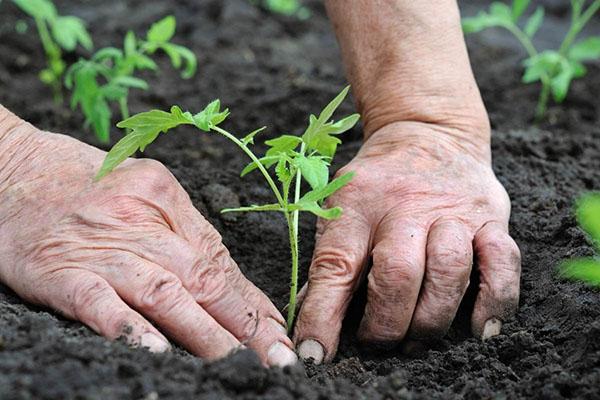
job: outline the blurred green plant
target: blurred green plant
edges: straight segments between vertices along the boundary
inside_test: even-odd
[[[47,59],[47,67],[39,73],[40,80],[52,88],[54,98],[57,103],[62,102],[62,78],[66,68],[66,64],[63,58],[62,50],[70,52],[75,50],[78,44],[90,52],[93,48],[93,42],[82,20],[73,16],[64,16],[58,15],[56,7],[51,0],[12,0],[16,5],[24,12],[33,18]]]
[[[295,16],[300,19],[303,20],[310,18],[311,14],[309,9],[301,4],[300,0],[251,0],[252,3],[256,5],[261,5],[268,10],[274,13],[279,14],[290,16]]]
[[[299,212],[309,212],[325,219],[337,219],[343,214],[340,207],[323,208],[324,200],[348,183],[353,178],[353,173],[349,172],[329,181],[329,166],[341,141],[338,136],[352,128],[359,120],[358,113],[348,116],[336,122],[329,121],[348,93],[350,87],[345,87],[322,111],[318,117],[310,114],[308,127],[301,136],[283,135],[265,142],[269,148],[263,157],[256,156],[250,146],[254,144],[255,136],[266,128],[257,129],[240,139],[218,126],[229,116],[229,109],[221,110],[220,100],[213,101],[202,111],[194,115],[189,112],[183,112],[179,106],[173,106],[169,112],[154,110],[138,114],[121,122],[116,126],[132,130],[109,151],[96,178],[101,179],[138,150],[142,151],[162,133],[181,125],[191,125],[204,132],[215,132],[225,137],[234,143],[251,159],[251,163],[240,172],[242,177],[255,170],[259,170],[274,194],[277,202],[272,204],[254,205],[233,209],[226,209],[221,212],[250,212],[273,211],[283,213],[287,221],[292,261],[290,295],[287,320],[290,330],[295,317],[298,281],[299,245],[298,223]],[[267,170],[275,166],[275,173],[280,186],[279,188]],[[302,195],[302,178],[307,182],[311,189]]]
[[[600,59],[600,36],[590,37],[576,42],[577,37],[585,26],[600,8],[600,0],[594,0],[586,9],[586,0],[571,0],[572,15],[570,28],[558,50],[546,50],[541,52],[537,50],[533,43],[533,39],[543,22],[545,13],[544,8],[540,6],[524,21],[523,28],[519,25],[525,12],[530,4],[530,0],[513,0],[512,7],[500,2],[493,2],[488,12],[482,11],[475,17],[462,18],[463,31],[468,34],[477,32],[494,27],[500,27],[509,31],[517,38],[528,54],[528,58],[524,62],[525,71],[521,81],[525,83],[541,82],[542,86],[535,113],[536,120],[541,120],[545,115],[551,95],[556,103],[562,103],[567,96],[572,80],[586,75],[587,71],[584,62]]]
[[[170,42],[175,33],[176,27],[176,19],[172,16],[168,16],[153,24],[147,33],[145,40],[137,38],[132,31],[127,32],[124,41],[123,49],[108,47],[99,50],[89,59],[81,59],[69,68],[65,77],[65,86],[72,91],[71,104],[72,108],[80,107],[85,117],[86,125],[91,126],[100,142],[106,144],[110,143],[110,125],[112,114],[109,102],[113,101],[118,104],[122,119],[127,119],[129,115],[128,97],[130,88],[146,90],[150,87],[147,82],[134,76],[137,71],[142,70],[158,71],[158,66],[149,56],[160,50],[166,53],[174,67],[182,70],[182,77],[187,80],[195,74],[197,67],[197,59],[193,52],[185,47]]]
[[[600,193],[591,193],[582,197],[578,202],[576,208],[577,219],[582,229],[588,234],[592,241],[597,252],[600,252]],[[597,257],[585,257],[566,261],[561,264],[560,269],[561,276],[571,279],[580,280],[592,286],[600,287],[600,259]]]

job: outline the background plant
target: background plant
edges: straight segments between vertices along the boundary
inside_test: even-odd
[[[487,28],[500,27],[509,31],[517,38],[527,52],[528,57],[524,62],[525,70],[522,80],[525,83],[541,82],[542,86],[535,114],[537,120],[544,118],[551,94],[557,103],[563,102],[567,95],[572,80],[584,76],[587,72],[583,62],[600,59],[600,37],[592,37],[576,42],[577,37],[585,26],[600,8],[600,0],[594,0],[586,9],[586,0],[571,0],[572,15],[570,28],[558,50],[546,50],[541,52],[536,49],[532,40],[542,24],[544,19],[544,8],[540,6],[525,21],[522,17],[529,6],[531,0],[513,0],[512,7],[500,2],[493,2],[488,12],[482,11],[477,16],[463,19],[463,29],[465,33],[472,33],[479,32]]]
[[[310,115],[308,127],[301,136],[283,135],[265,142],[269,148],[263,157],[258,157],[251,149],[255,137],[265,127],[256,130],[240,139],[218,126],[230,115],[227,109],[221,111],[220,100],[212,101],[202,112],[193,115],[189,112],[183,112],[179,106],[173,106],[169,112],[154,110],[138,114],[120,122],[117,127],[132,130],[109,151],[97,176],[99,180],[139,149],[143,151],[160,134],[181,125],[192,125],[202,131],[218,133],[233,142],[251,159],[251,163],[242,170],[241,177],[255,170],[260,171],[274,195],[276,202],[271,204],[255,205],[232,209],[226,209],[221,212],[275,211],[283,213],[287,222],[292,262],[290,292],[287,321],[290,329],[295,317],[298,282],[299,239],[298,220],[300,212],[309,212],[327,220],[341,217],[342,209],[338,207],[324,208],[323,201],[352,180],[353,173],[347,173],[329,181],[329,166],[338,146],[341,142],[338,135],[352,128],[358,121],[360,115],[354,114],[335,122],[330,120],[335,111],[347,95],[349,87],[347,87],[325,107],[319,116]],[[306,181],[311,189],[307,192],[302,193],[302,178]],[[276,181],[267,171],[274,166]]]
[[[158,66],[149,56],[160,50],[164,51],[170,59],[173,66],[178,69],[183,67],[182,78],[190,78],[195,74],[197,67],[197,61],[193,52],[182,46],[170,42],[175,33],[176,21],[173,16],[168,16],[152,25],[147,34],[145,39],[138,39],[131,30],[125,35],[123,49],[112,47],[102,48],[89,59],[82,59],[70,67],[65,78],[65,85],[72,90],[71,104],[72,108],[80,107],[85,117],[86,124],[92,127],[98,139],[105,144],[110,142],[110,124],[112,113],[108,102],[115,101],[118,105],[123,120],[129,117],[128,96],[131,88],[147,90],[149,86],[147,82],[133,75],[137,72],[143,70],[158,71]]]
[[[37,29],[47,60],[47,67],[39,73],[40,80],[51,87],[56,102],[62,102],[62,79],[66,68],[66,64],[62,57],[62,50],[70,52],[75,50],[78,44],[89,51],[93,50],[93,42],[82,20],[73,16],[59,16],[56,8],[51,0],[12,0],[19,8],[34,19]]]
[[[578,201],[577,208],[577,220],[584,231],[591,237],[596,251],[600,251],[600,193],[593,193],[584,196]],[[580,280],[596,287],[600,287],[600,260],[596,257],[586,257],[567,261],[562,263],[560,269],[562,276],[572,279]]]
[[[299,0],[251,0],[252,3],[256,5],[261,5],[268,10],[272,12],[277,14],[281,14],[289,16],[295,16],[301,19],[308,19],[311,14],[308,8],[303,6]]]

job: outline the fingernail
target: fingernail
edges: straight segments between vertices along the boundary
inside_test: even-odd
[[[287,329],[273,318],[268,317],[267,319],[276,329],[282,333],[287,336]]]
[[[167,352],[170,348],[169,343],[164,340],[156,335],[152,333],[144,333],[140,339],[140,346],[146,348],[151,352],[158,353]]]
[[[270,366],[283,367],[295,364],[298,359],[295,353],[287,346],[280,342],[275,342],[271,347],[268,352],[267,357],[267,362]]]
[[[500,334],[501,332],[502,322],[499,320],[495,318],[490,318],[492,319],[487,320],[484,326],[483,331],[481,338],[484,341]]]
[[[298,350],[299,355],[303,360],[307,360],[312,358],[314,363],[318,365],[322,363],[324,358],[324,348],[319,342],[309,339],[304,341],[299,345]]]

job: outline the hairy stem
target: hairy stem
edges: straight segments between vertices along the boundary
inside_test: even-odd
[[[550,96],[550,90],[551,88],[549,83],[542,82],[542,87],[536,108],[535,117],[536,122],[540,122],[543,119],[546,112],[548,103]]]
[[[287,324],[288,332],[291,332],[295,316],[297,298],[298,278],[299,250],[298,252],[298,233],[297,216],[298,210],[291,213],[286,213],[286,218],[288,225],[289,238],[292,261],[291,275],[290,292],[287,319]]]
[[[55,103],[62,103],[63,100],[61,80],[62,71],[56,71],[56,64],[61,62],[61,50],[54,42],[51,37],[45,21],[39,18],[34,18],[40,39],[45,53],[48,59],[48,69],[53,73],[53,81],[49,83],[52,89]]]

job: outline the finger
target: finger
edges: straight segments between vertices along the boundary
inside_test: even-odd
[[[298,345],[298,353],[303,359],[313,358],[315,363],[332,360],[337,349],[342,322],[350,300],[359,282],[360,275],[367,261],[370,235],[370,226],[360,215],[345,207],[343,216],[338,220],[328,222],[318,237],[309,274],[308,289],[295,327],[294,340]]]
[[[213,262],[223,267],[230,283],[235,287],[248,302],[255,305],[262,315],[269,316],[286,328],[285,319],[265,294],[254,285],[244,276],[224,245],[222,244],[221,237],[214,227],[207,221],[193,205],[188,195],[182,190],[177,201],[177,207],[172,210],[172,228],[175,233],[186,240],[201,254],[209,254]]]
[[[145,347],[154,352],[163,352],[169,350],[170,346],[167,339],[149,322],[123,302],[112,287],[101,277],[91,272],[78,269],[69,268],[54,272],[48,276],[48,291],[42,292],[40,298],[36,301],[57,310],[67,317],[82,322],[99,334],[111,340],[124,337],[129,345]]]
[[[227,355],[241,346],[239,341],[208,314],[201,306],[197,304],[193,296],[185,289],[177,276],[155,264],[131,254],[120,254],[118,259],[114,258],[106,262],[97,272],[114,288],[121,298],[140,313],[153,321],[166,333],[194,354],[207,359],[216,359]]]
[[[507,232],[507,228],[502,224],[492,222],[483,226],[477,233],[474,240],[474,248],[478,262],[480,277],[479,291],[472,316],[472,330],[474,335],[485,340],[500,333],[502,322],[515,313],[519,303],[519,284],[521,269],[521,260],[519,248]]]
[[[233,334],[240,342],[255,350],[263,361],[269,365],[285,366],[296,362],[297,358],[292,349],[293,345],[287,334],[286,328],[273,318],[274,306],[266,307],[260,304],[250,303],[230,282],[222,262],[228,255],[216,231],[212,237],[204,238],[213,245],[207,246],[202,255],[186,241],[170,231],[165,230],[148,242],[148,247],[145,258],[173,272],[181,281],[186,290],[193,296],[197,303],[223,327]],[[155,247],[150,246],[151,243],[159,244]]]
[[[426,269],[422,287],[409,331],[409,336],[413,339],[434,339],[443,337],[447,332],[454,318],[468,286],[473,257],[472,236],[466,226],[459,221],[443,219],[437,221],[431,226],[427,240],[426,257]]]
[[[385,344],[394,344],[404,338],[410,324],[422,281],[425,267],[425,253],[427,238],[426,230],[421,226],[411,221],[402,221],[390,219],[380,225],[376,234],[374,248],[372,253],[373,265],[368,276],[368,286],[367,303],[358,333],[360,340]]]

